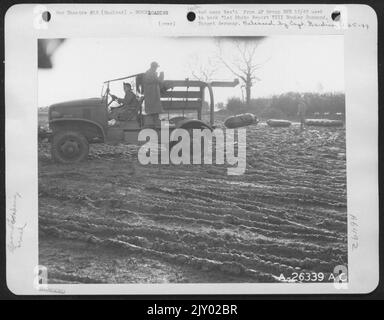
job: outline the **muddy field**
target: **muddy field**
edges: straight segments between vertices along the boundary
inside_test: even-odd
[[[271,128],[261,124],[247,128],[247,172],[241,176],[227,176],[226,166],[206,165],[140,165],[137,161],[137,146],[120,146],[92,145],[89,161],[76,165],[56,165],[50,159],[48,142],[41,142],[39,148],[39,263],[48,268],[49,283],[172,283],[205,282],[277,282],[281,274],[289,278],[293,273],[305,271],[331,273],[336,265],[347,265],[347,240],[345,132],[344,128],[309,128],[301,134],[297,125],[287,128]]]

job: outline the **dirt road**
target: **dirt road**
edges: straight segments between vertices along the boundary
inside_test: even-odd
[[[50,283],[109,283],[220,282],[276,282],[281,274],[288,278],[294,272],[304,271],[330,273],[336,265],[347,265],[347,235],[345,130],[341,128],[310,128],[301,134],[296,126],[285,128],[271,128],[261,124],[247,129],[247,172],[241,176],[227,176],[226,166],[208,165],[140,165],[137,160],[137,147],[94,145],[88,161],[77,165],[59,165],[50,161],[48,143],[39,143],[39,264],[46,266]]]

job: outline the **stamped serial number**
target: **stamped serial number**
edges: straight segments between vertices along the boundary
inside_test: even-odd
[[[283,273],[279,276],[278,280],[284,282],[322,282],[326,280],[329,281],[333,281],[333,279],[328,279],[328,278],[324,273],[320,272],[321,273],[311,272],[305,272],[297,273],[299,272],[294,272],[290,275],[286,277]]]

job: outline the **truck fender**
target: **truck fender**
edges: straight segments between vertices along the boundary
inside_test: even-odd
[[[176,128],[177,129],[183,129],[187,130],[192,129],[208,129],[213,132],[213,128],[208,124],[200,120],[194,119],[186,119],[178,122],[177,121]],[[175,141],[174,135],[175,137],[175,131],[172,131],[170,135],[170,139],[171,141]]]
[[[213,127],[208,124],[207,123],[200,120],[194,119],[187,119],[177,122],[177,128],[188,129],[208,129],[212,131],[213,131]]]
[[[92,129],[96,131],[102,138],[104,142],[106,137],[104,129],[99,123],[86,119],[75,118],[71,118],[69,119],[57,119],[51,120],[49,121],[49,125],[53,132],[55,127],[59,127],[69,128],[72,130],[83,131],[84,135],[89,139],[93,138],[90,133],[89,129]]]

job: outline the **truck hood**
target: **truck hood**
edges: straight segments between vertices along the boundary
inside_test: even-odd
[[[74,100],[63,102],[53,104],[49,107],[54,108],[60,108],[65,107],[63,108],[70,107],[94,107],[99,106],[104,103],[102,98],[89,98],[87,99],[82,99]]]

